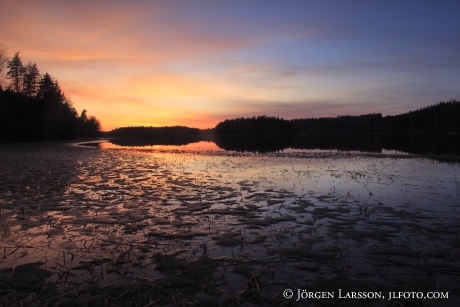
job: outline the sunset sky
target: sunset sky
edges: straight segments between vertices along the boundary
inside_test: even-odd
[[[120,1],[42,1],[0,0],[0,44],[6,45],[10,59],[18,50],[24,64],[36,62],[41,73],[47,72],[58,80],[64,93],[71,99],[78,112],[87,109],[89,114],[98,117],[105,131],[122,126],[163,126],[182,125],[201,128],[211,128],[224,119],[260,115],[279,116],[287,119],[361,114],[378,112],[389,115],[405,112],[452,99],[460,100],[460,1],[221,1]]]

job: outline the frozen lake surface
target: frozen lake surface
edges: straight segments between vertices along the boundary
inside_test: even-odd
[[[120,147],[105,142],[96,147],[73,144],[20,144],[0,146],[0,305],[21,302],[25,306],[53,306],[75,304],[97,306],[324,306],[352,305],[363,306],[459,306],[460,296],[460,165],[439,162],[415,156],[388,152],[381,154],[355,152],[291,150],[268,154],[225,152],[211,143],[201,142],[185,146]],[[388,299],[389,292],[448,292],[449,299]],[[338,298],[339,290],[346,292],[381,292],[385,299],[366,300]],[[334,293],[334,298],[297,298],[298,289]],[[290,300],[282,296],[285,289],[293,289],[294,295]]]

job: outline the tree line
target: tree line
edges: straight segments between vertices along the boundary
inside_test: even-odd
[[[0,141],[29,141],[52,140],[67,140],[79,137],[94,137],[99,135],[100,129],[100,121],[93,116],[88,116],[87,111],[83,110],[79,116],[71,101],[63,92],[57,80],[53,78],[47,73],[41,74],[36,63],[23,64],[18,51],[11,60],[7,60],[5,47],[0,44]]]
[[[440,102],[434,105],[394,116],[384,116],[380,113],[355,116],[343,116],[324,118],[308,118],[287,120],[277,117],[258,116],[260,117],[228,119],[219,123],[215,128],[216,135],[269,135],[292,134],[323,135],[346,134],[454,134],[460,134],[460,101],[452,100],[447,102]]]
[[[125,127],[114,129],[106,135],[110,136],[127,139],[137,142],[142,138],[142,143],[157,144],[172,144],[176,142],[182,142],[187,139],[196,141],[203,140],[221,141],[220,137],[231,136],[283,136],[290,135],[329,136],[349,134],[405,134],[432,135],[451,134],[460,135],[460,101],[452,100],[447,102],[440,102],[434,105],[417,110],[393,116],[383,116],[379,113],[354,116],[343,116],[324,118],[308,118],[287,120],[278,117],[262,116],[247,118],[228,119],[219,123],[213,128],[204,130],[180,126],[170,127]]]
[[[219,123],[215,128],[215,132],[219,135],[224,135],[228,134],[233,135],[263,135],[286,134],[295,134],[294,125],[290,121],[277,117],[260,116],[256,117],[255,116],[251,118],[244,118],[228,119],[224,121]]]

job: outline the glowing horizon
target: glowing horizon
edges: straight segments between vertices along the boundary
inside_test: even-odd
[[[36,62],[41,73],[47,72],[56,79],[79,113],[85,109],[100,120],[104,131],[125,126],[185,126],[210,129],[225,119],[263,115],[282,117],[286,119],[374,113],[394,115],[452,99],[460,100],[460,43],[457,37],[460,30],[455,13],[460,11],[460,4],[447,1],[420,4],[380,1],[370,3],[357,1],[299,2],[254,1],[250,3],[235,1],[170,1],[166,2],[134,1],[80,1],[75,3],[59,1],[5,1],[0,3],[0,24],[4,30],[0,43],[7,47],[10,58],[19,50],[23,63]]]

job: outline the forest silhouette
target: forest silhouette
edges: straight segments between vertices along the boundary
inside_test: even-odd
[[[6,74],[9,84],[4,88],[0,85],[0,141],[7,142],[23,141],[68,140],[80,137],[98,137],[100,130],[100,123],[95,117],[87,115],[87,111],[83,110],[79,116],[70,99],[62,92],[57,80],[53,79],[48,73],[40,74],[36,63],[29,63],[24,66],[18,51],[10,61],[5,61],[4,50],[0,44],[0,74],[5,68],[5,63],[7,69]]]
[[[460,116],[460,101],[452,100],[401,114],[392,116],[384,116],[380,113],[355,116],[344,116],[317,118],[304,118],[288,120],[278,117],[268,116],[228,119],[221,122],[211,129],[202,129],[179,126],[171,127],[122,127],[103,134],[112,137],[112,142],[121,145],[139,146],[152,145],[182,145],[203,140],[212,141],[222,148],[230,150],[268,152],[281,150],[287,148],[312,149],[331,149],[358,150],[378,151],[382,148],[403,148],[424,153],[437,152],[459,154]],[[18,51],[9,62],[6,58],[4,45],[0,45],[0,78],[6,70],[8,84],[3,88],[0,82],[0,141],[6,142],[23,141],[70,140],[79,137],[100,137],[100,122],[95,116],[88,116],[86,109],[78,114],[71,101],[62,91],[57,80],[52,78],[48,73],[40,74],[36,63],[23,64]]]
[[[245,152],[276,152],[287,148],[300,149],[318,149],[329,150],[333,149],[349,151],[355,150],[371,152],[380,152],[385,149],[421,154],[460,155],[460,134],[458,122],[460,118],[460,102],[454,100],[447,102],[442,102],[425,108],[394,116],[383,117],[382,114],[371,114],[356,116],[339,116],[335,118],[310,118],[287,120],[278,117],[258,116],[259,117],[230,119],[220,122],[215,128],[202,130],[197,128],[179,127],[125,127],[112,130],[106,135],[112,137],[112,143],[119,145],[130,146],[165,145],[185,145],[189,143],[201,141],[214,141],[221,149]]]
[[[190,128],[181,126],[169,127],[123,127],[112,130],[109,134],[115,137],[142,138],[148,139],[168,135],[176,137],[181,136],[200,136],[204,139],[214,136],[223,136],[300,135],[321,136],[351,134],[400,134],[423,135],[445,135],[460,134],[460,126],[458,122],[460,118],[460,101],[452,100],[447,102],[440,102],[434,105],[414,111],[393,116],[383,116],[379,113],[354,116],[342,116],[322,118],[309,118],[286,120],[280,117],[260,116],[249,118],[240,118],[224,120],[211,129]]]
[[[248,118],[239,118],[227,120],[219,123],[215,128],[217,134],[222,135],[250,135],[273,134],[296,134],[319,135],[356,134],[427,134],[431,135],[440,134],[460,134],[460,128],[458,124],[460,118],[460,102],[453,100],[446,102],[440,102],[434,105],[414,111],[393,116],[387,116],[383,117],[381,113],[356,116],[343,116],[320,118],[308,118],[287,120],[277,117],[271,117],[263,116]]]

